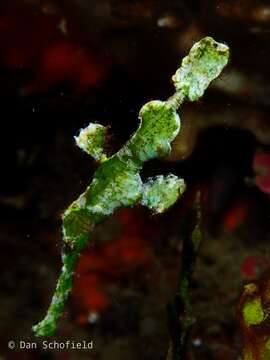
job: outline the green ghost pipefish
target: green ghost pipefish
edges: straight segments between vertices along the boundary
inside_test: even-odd
[[[107,157],[103,152],[106,130],[102,125],[92,123],[86,128],[81,130],[79,136],[75,138],[78,146],[101,163],[94,174],[92,181],[83,194],[69,206],[63,215],[62,233],[63,237],[62,259],[63,265],[51,303],[44,319],[32,328],[36,336],[50,336],[55,333],[69,294],[72,288],[72,278],[81,252],[87,244],[96,225],[103,221],[117,209],[121,207],[128,207],[138,204],[142,204],[156,213],[162,213],[175,203],[185,190],[185,181],[172,174],[165,176],[160,175],[143,183],[140,174],[143,164],[150,159],[163,157],[169,154],[171,150],[170,144],[174,140],[180,129],[180,120],[177,110],[186,98],[191,101],[196,101],[201,97],[211,81],[217,77],[228,62],[229,50],[226,45],[216,42],[210,37],[205,37],[193,46],[188,56],[184,58],[180,67],[172,78],[176,91],[166,102],[157,100],[146,103],[139,112],[140,124],[138,129],[121,149],[111,157]]]

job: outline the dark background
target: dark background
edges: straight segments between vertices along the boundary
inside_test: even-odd
[[[204,196],[204,240],[192,287],[192,298],[197,322],[190,336],[188,355],[190,359],[238,359],[242,345],[235,314],[238,299],[246,282],[256,279],[268,265],[269,243],[269,190],[256,182],[253,163],[256,152],[269,154],[270,134],[269,107],[270,3],[266,1],[232,1],[98,0],[70,0],[54,1],[0,1],[0,100],[1,138],[0,237],[1,241],[0,306],[0,356],[4,359],[37,359],[166,359],[168,344],[166,305],[174,295],[181,256],[181,222],[192,205],[193,196],[199,188]],[[60,266],[61,234],[61,213],[86,187],[97,164],[75,146],[73,136],[91,121],[110,126],[106,147],[108,154],[116,152],[138,126],[138,113],[141,106],[151,99],[166,99],[174,92],[170,78],[194,42],[207,35],[228,44],[231,49],[231,60],[221,80],[213,84],[198,104],[185,104],[180,111],[182,130],[168,159],[151,161],[144,168],[142,177],[171,172],[186,179],[187,191],[185,197],[164,215],[156,217],[140,207],[119,211],[98,229],[89,248],[82,257],[66,316],[58,330],[57,340],[94,340],[95,348],[91,352],[71,351],[20,350],[8,351],[7,341],[36,341],[31,332],[31,326],[42,318],[51,297]]]

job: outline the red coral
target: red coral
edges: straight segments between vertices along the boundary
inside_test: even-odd
[[[102,246],[96,249],[88,249],[84,255],[80,259],[77,276],[74,283],[73,300],[79,310],[77,321],[82,324],[88,322],[88,314],[92,312],[101,312],[110,304],[110,300],[105,290],[107,285],[113,284],[124,275],[131,274],[135,268],[146,266],[150,259],[151,254],[150,247],[149,238],[155,234],[155,229],[148,224],[145,224],[145,219],[139,216],[139,210],[123,209],[119,211],[119,219],[123,228],[121,236]]]
[[[252,255],[245,258],[241,265],[240,270],[243,277],[244,278],[248,280],[255,280],[258,276],[258,274],[262,273],[266,268],[268,264],[267,260],[264,257],[260,256]]]
[[[224,228],[228,231],[232,231],[236,229],[239,225],[243,223],[247,216],[248,212],[248,203],[244,200],[238,200],[228,209],[223,218],[223,224]]]
[[[256,184],[260,190],[266,193],[270,193],[270,153],[268,152],[258,152],[260,151],[256,152],[253,161],[253,168],[256,174],[255,179]]]
[[[74,45],[71,41],[62,39],[51,44],[42,52],[38,66],[38,71],[40,78],[27,88],[28,91],[33,90],[35,88],[45,89],[63,82],[68,82],[81,90],[94,85],[100,81],[105,76],[106,71],[102,62],[99,64],[97,59],[86,49],[81,46]]]
[[[12,69],[19,68],[24,68],[31,69],[33,78],[30,84],[23,84],[23,92],[27,93],[46,90],[50,87],[58,85],[64,82],[72,85],[77,89],[82,90],[98,83],[104,78],[108,71],[109,67],[109,63],[95,51],[95,55],[85,46],[75,44],[70,36],[70,32],[64,32],[61,28],[61,23],[64,19],[57,12],[53,13],[42,12],[42,9],[37,9],[28,4],[15,1],[7,5],[0,18],[0,61],[3,65]],[[69,24],[64,25],[70,30]]]

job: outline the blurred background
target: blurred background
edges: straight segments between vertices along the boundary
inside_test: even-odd
[[[189,337],[188,359],[212,360],[240,359],[242,344],[236,318],[237,303],[244,284],[257,279],[269,266],[270,121],[269,117],[270,95],[270,2],[250,0],[98,0],[17,0],[0,2],[0,92],[1,146],[0,229],[1,246],[0,259],[0,359],[37,359],[150,360],[165,359],[169,340],[166,307],[174,296],[181,259],[182,241],[182,223],[191,206],[194,195],[199,189],[203,195],[204,238],[191,289],[193,308],[197,320]],[[56,336],[57,340],[94,341],[94,349],[90,351],[8,350],[7,341],[36,341],[31,332],[31,326],[43,317],[50,301],[61,264],[61,213],[88,185],[98,164],[75,146],[74,135],[90,122],[97,122],[110,127],[106,147],[108,155],[117,151],[138,126],[138,113],[141,106],[151,99],[166,99],[174,92],[170,79],[194,42],[207,35],[231,47],[231,61],[220,78],[214,82],[199,103],[186,103],[181,108],[182,129],[175,141],[170,158],[146,163],[141,177],[172,173],[184,178],[187,184],[186,195],[163,216],[155,216],[141,207],[119,210],[106,223],[99,226],[80,261],[67,311]]]

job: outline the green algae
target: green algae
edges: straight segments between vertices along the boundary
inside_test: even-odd
[[[264,321],[265,317],[265,314],[262,305],[261,299],[257,296],[255,299],[249,300],[244,304],[243,309],[243,316],[246,324],[249,325],[257,325]]]

